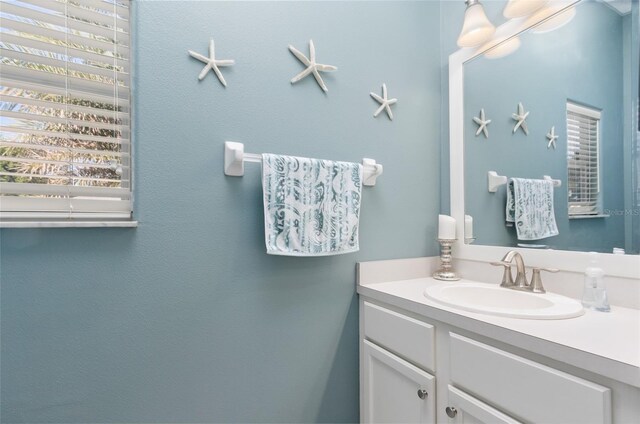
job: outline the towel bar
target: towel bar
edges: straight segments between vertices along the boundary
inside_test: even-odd
[[[487,178],[488,176],[488,192],[496,192],[499,186],[507,184],[507,177],[505,176],[498,175],[496,171],[488,171]],[[542,179],[552,181],[554,187],[560,187],[562,183],[560,179],[552,179],[549,175],[544,175]]]
[[[239,142],[225,141],[224,146],[224,173],[228,176],[244,176],[244,162],[258,163],[262,162],[262,154],[246,153],[244,150],[244,144]],[[383,172],[383,166],[379,164],[373,159],[363,158],[362,162],[363,168],[363,186],[375,186],[376,180]]]

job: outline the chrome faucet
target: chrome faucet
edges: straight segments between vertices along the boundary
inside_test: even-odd
[[[526,275],[526,271],[524,261],[520,253],[514,250],[511,250],[503,257],[501,262],[504,264],[509,263],[508,269],[505,265],[505,272],[507,272],[511,275],[511,264],[515,259],[517,273],[515,281],[510,287],[515,287],[522,288],[527,286]]]
[[[530,282],[527,283],[526,270],[523,258],[521,254],[515,250],[511,250],[498,262],[491,262],[491,265],[504,267],[503,279],[500,285],[502,287],[517,290],[529,291],[535,293],[545,293],[546,291],[543,286],[540,274],[542,270],[550,272],[558,272],[558,269],[542,268],[533,268],[533,274]],[[514,260],[515,260],[516,268],[517,272],[515,282],[511,272],[511,267]]]

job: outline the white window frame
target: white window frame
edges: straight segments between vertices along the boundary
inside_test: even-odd
[[[113,208],[109,201],[101,200],[105,194],[93,193],[89,187],[71,185],[67,187],[68,198],[45,198],[25,202],[13,194],[44,194],[49,193],[55,196],[60,192],[60,186],[34,185],[30,188],[28,183],[5,183],[5,193],[9,196],[0,196],[0,228],[63,227],[136,227],[138,222],[133,219],[133,195],[134,189],[133,166],[134,160],[133,153],[133,91],[131,87],[133,67],[132,18],[133,14],[131,0],[115,0],[114,3],[128,3],[128,15],[125,22],[126,33],[129,39],[127,60],[128,64],[128,79],[125,84],[129,100],[118,100],[118,104],[126,104],[128,111],[128,124],[119,124],[119,126],[125,125],[129,145],[126,152],[128,158],[124,173],[128,181],[126,188],[106,188],[120,194],[107,194],[108,197],[128,196],[119,201],[128,203],[128,207],[118,206]],[[61,90],[54,85],[40,83],[44,93],[49,90],[53,93]],[[94,7],[98,5],[110,6],[109,2],[100,3],[95,0],[87,0],[87,7]],[[74,12],[84,19],[83,10],[74,5]],[[12,6],[7,13],[17,16],[19,8]],[[35,6],[48,8],[48,4],[38,1],[33,2]],[[69,211],[64,211],[61,205],[66,202],[70,205]],[[64,3],[58,3],[54,10],[64,7]],[[81,3],[85,0],[74,0],[74,4]],[[76,53],[77,57],[85,57],[82,53]],[[49,59],[45,57],[43,63],[48,64]],[[74,202],[80,209],[74,211]],[[32,0],[20,0],[29,4]],[[123,28],[121,20],[117,27]],[[25,13],[29,16],[30,10],[26,9]],[[67,13],[65,9],[58,13]],[[21,210],[23,204],[28,206]],[[4,114],[0,109],[0,117]],[[124,190],[128,190],[128,194],[124,194]],[[58,22],[60,17],[54,17]],[[92,45],[90,39],[87,45]],[[118,79],[123,78],[119,73]],[[91,58],[92,52],[87,57]],[[32,13],[40,13],[36,10]],[[52,203],[46,202],[52,199]],[[3,201],[6,207],[2,207]]]
[[[596,202],[595,209],[590,211],[578,210],[572,212],[572,201],[570,200],[569,189],[571,185],[568,158],[567,161],[567,184],[568,190],[567,194],[568,210],[569,219],[577,219],[599,217],[603,217],[603,210],[601,184],[602,175],[601,160],[601,147],[602,139],[601,135],[602,119],[602,111],[592,107],[584,106],[570,100],[566,102],[567,120],[567,125],[569,120],[568,116],[569,112],[582,115],[592,119],[596,121],[596,170],[597,174],[596,189]],[[579,207],[574,206],[574,210]]]

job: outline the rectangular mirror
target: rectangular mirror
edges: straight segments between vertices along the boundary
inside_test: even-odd
[[[629,0],[613,2],[584,0],[549,19],[464,62],[463,67],[463,97],[464,213],[473,219],[473,234],[465,233],[465,241],[478,245],[583,251],[640,253],[640,148],[638,144],[638,2]],[[495,179],[495,191],[490,191],[488,173],[492,171],[508,179]],[[538,183],[547,175],[556,182]],[[513,194],[507,209],[507,192],[511,189]],[[490,121],[485,128],[481,121]]]
[[[541,18],[513,19],[498,27],[493,45],[459,50],[449,57],[450,191],[451,215],[461,224],[467,215],[473,219],[473,237],[464,231],[465,225],[458,225],[454,255],[459,258],[480,261],[494,261],[515,247],[526,255],[531,265],[583,272],[588,263],[586,251],[601,251],[600,260],[608,275],[638,278],[640,267],[640,236],[638,116],[639,78],[638,1],[568,0],[560,9]],[[538,181],[546,175],[559,183],[550,194],[558,234],[518,238],[517,224],[506,221],[507,182],[511,177]],[[489,171],[508,178],[499,179],[494,192],[489,191]],[[527,135],[517,124],[514,115],[526,115]],[[492,121],[487,125],[488,139],[484,135],[474,118]],[[612,254],[614,247],[624,249],[625,255]],[[560,12],[571,18],[561,23]],[[548,134],[556,142],[550,146]]]

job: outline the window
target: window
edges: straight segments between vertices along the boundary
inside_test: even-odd
[[[568,178],[568,205],[569,217],[591,216],[601,214],[602,208],[600,197],[600,160],[599,153],[601,112],[595,109],[567,102],[567,156]]]
[[[130,79],[129,0],[2,0],[0,23],[1,76],[0,81],[0,216],[2,222],[33,220],[45,221],[130,220],[132,208],[132,183],[130,125]]]

